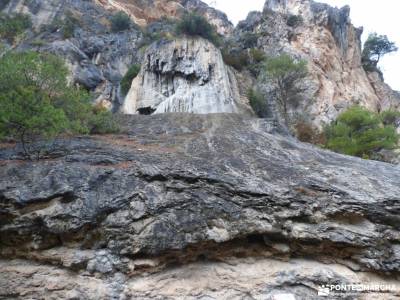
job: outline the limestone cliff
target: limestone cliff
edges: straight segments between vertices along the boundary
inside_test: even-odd
[[[372,110],[378,110],[399,107],[400,97],[386,85],[375,75],[366,73],[361,64],[361,38],[362,28],[354,28],[349,17],[350,8],[346,6],[340,9],[331,7],[327,5],[308,0],[267,0],[262,13],[251,13],[246,21],[241,22],[236,30],[236,34],[255,33],[259,35],[258,46],[271,56],[284,52],[288,53],[299,59],[305,59],[308,63],[311,78],[307,85],[307,90],[305,100],[299,107],[292,109],[294,114],[308,112],[317,126],[331,121],[344,109],[355,104],[360,104]]]
[[[47,159],[37,162],[21,161],[18,152],[5,146],[0,151],[0,299],[80,299],[84,300],[135,299],[283,299],[317,299],[317,292],[322,285],[367,284],[387,284],[393,288],[385,293],[344,293],[326,299],[398,299],[400,295],[400,168],[393,165],[344,156],[303,144],[290,137],[279,134],[280,130],[265,120],[234,114],[193,115],[180,113],[145,116],[125,116],[122,122],[125,132],[118,135],[75,138],[56,145],[61,149]]]
[[[17,51],[29,49],[33,50],[53,53],[64,58],[71,72],[71,83],[80,85],[91,92],[95,98],[94,102],[99,103],[113,110],[118,110],[123,102],[125,95],[120,94],[120,81],[130,66],[142,62],[142,53],[140,49],[145,43],[144,30],[146,25],[151,25],[163,18],[170,18],[177,19],[186,12],[195,11],[205,16],[210,22],[216,26],[221,34],[227,34],[233,31],[233,26],[228,20],[225,14],[216,10],[197,0],[181,0],[177,1],[153,0],[132,0],[128,1],[120,0],[95,0],[91,1],[79,0],[47,0],[43,1],[33,0],[11,0],[1,6],[2,13],[24,13],[31,17],[33,25],[19,45],[11,45]],[[126,12],[136,24],[126,31],[120,32],[111,32],[110,27],[111,18],[116,12],[121,10]],[[72,21],[73,26],[68,37],[63,32],[67,20]],[[166,23],[160,22],[156,29],[166,27]]]
[[[232,70],[224,64],[221,53],[212,43],[204,39],[188,37],[155,43],[149,47],[145,53],[141,71],[135,79],[122,107],[123,113],[134,114],[143,109],[148,108],[157,113],[175,112],[206,113],[240,112],[245,113],[246,109],[241,99],[235,76]]]

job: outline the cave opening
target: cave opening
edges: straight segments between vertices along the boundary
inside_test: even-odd
[[[155,109],[150,106],[148,107],[144,107],[137,109],[137,112],[141,115],[151,115],[157,110]]]

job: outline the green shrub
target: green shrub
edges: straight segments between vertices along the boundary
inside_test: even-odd
[[[132,80],[139,74],[140,70],[140,65],[132,65],[128,70],[124,76],[121,81],[121,91],[123,95],[126,95],[128,93],[132,83]]]
[[[240,38],[243,45],[243,48],[252,48],[257,47],[257,46],[259,35],[255,33],[245,32],[247,33],[242,34]]]
[[[112,113],[103,107],[99,106],[94,106],[93,111],[92,117],[89,121],[90,127],[90,133],[93,134],[101,134],[118,133],[120,130],[119,126],[112,114]]]
[[[388,111],[383,111],[380,113],[380,117],[382,121],[382,123],[386,126],[391,125],[396,127],[399,124],[400,120],[400,111],[392,110],[386,110]]]
[[[249,64],[249,57],[246,51],[239,51],[231,52],[227,49],[226,48],[221,51],[225,64],[229,65],[235,68],[236,70],[241,71]]]
[[[291,27],[295,27],[299,26],[304,23],[302,16],[298,15],[290,15],[287,20],[287,25]]]
[[[128,30],[132,24],[132,22],[130,18],[126,13],[122,12],[117,12],[111,19],[111,28],[112,32],[118,32]]]
[[[11,90],[0,93],[0,137],[9,137],[17,139],[21,143],[24,153],[28,158],[39,157],[42,149],[35,149],[29,146],[39,140],[48,140],[55,137],[68,128],[68,121],[63,111],[53,106],[49,97],[44,94],[38,95],[37,90],[31,86],[24,87],[19,85],[15,90]]]
[[[26,30],[32,26],[31,18],[27,15],[18,13],[9,15],[4,14],[0,13],[0,37],[5,39],[12,43],[14,42],[16,37],[23,33]]]
[[[24,53],[9,53],[0,58],[0,69],[4,72],[0,72],[0,108],[0,136],[15,139],[21,144],[25,155],[29,158],[39,158],[43,152],[48,150],[46,142],[50,141],[62,134],[74,134],[78,133],[85,134],[95,131],[99,131],[99,127],[108,129],[108,123],[112,122],[111,114],[97,113],[92,106],[87,92],[73,87],[69,87],[67,83],[67,69],[62,60],[54,55],[31,52]]]
[[[257,63],[261,63],[261,62],[265,61],[266,57],[264,51],[260,50],[256,48],[252,48],[251,50],[250,48],[250,55],[253,61],[253,62]]]
[[[248,90],[247,95],[251,107],[258,117],[263,118],[267,116],[267,105],[265,97],[257,90],[252,88]]]
[[[180,35],[181,34],[185,34],[191,36],[199,36],[207,39],[212,42],[216,45],[220,45],[220,39],[215,29],[203,16],[194,13],[190,13],[183,16],[182,18],[178,23],[176,27],[176,33]]]
[[[325,130],[327,139],[326,146],[327,148],[339,153],[366,158],[372,158],[377,151],[384,149],[393,149],[396,145],[399,139],[399,136],[396,132],[395,128],[391,125],[384,125],[379,115],[369,111],[364,108],[358,106],[354,106],[343,113],[330,125]]]

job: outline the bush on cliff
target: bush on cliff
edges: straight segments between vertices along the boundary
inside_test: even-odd
[[[92,106],[87,92],[77,88],[69,86],[66,79],[68,71],[62,60],[55,56],[48,54],[41,54],[33,52],[11,53],[4,56],[0,59],[0,107],[0,137],[5,137],[15,139],[21,144],[24,154],[29,158],[39,158],[44,152],[48,151],[48,145],[57,137],[64,134],[87,134],[102,128],[102,132],[115,131],[115,127],[107,124],[113,124],[111,113],[96,111]]]
[[[31,20],[29,16],[21,13],[7,15],[0,12],[0,38],[6,39],[11,43],[21,34],[26,30],[32,26]]]
[[[202,16],[195,13],[188,13],[190,14],[185,14],[182,18],[178,23],[176,27],[176,34],[185,34],[191,36],[199,36],[209,40],[216,45],[220,45],[220,39],[214,27]]]
[[[225,48],[221,50],[221,52],[224,63],[234,68],[239,71],[242,71],[245,67],[249,65],[249,56],[246,51],[242,50],[238,51],[231,51],[227,48]]]
[[[261,92],[256,89],[250,88],[247,93],[248,100],[249,98],[249,103],[253,110],[255,112],[258,117],[263,118],[267,116],[267,105],[266,100],[264,96]]]
[[[394,109],[388,109],[390,110],[383,111],[380,113],[380,117],[382,121],[385,126],[391,125],[397,127],[400,123],[400,111],[392,110]]]
[[[132,24],[132,22],[130,18],[126,13],[122,12],[117,12],[111,19],[111,28],[112,32],[119,32],[124,31],[129,29]]]
[[[336,152],[364,158],[376,158],[376,153],[383,149],[393,149],[398,144],[399,136],[396,132],[395,127],[391,125],[386,125],[378,114],[369,111],[364,108],[358,106],[354,106],[343,113],[330,125],[325,130],[327,139],[326,147]]]
[[[121,92],[124,96],[125,95],[128,93],[132,83],[132,80],[139,74],[141,66],[136,64],[130,67],[124,76],[121,81]]]

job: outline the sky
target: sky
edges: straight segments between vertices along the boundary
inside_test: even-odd
[[[396,42],[396,45],[400,48],[400,19],[399,15],[400,7],[400,0],[395,0],[319,0],[318,2],[328,3],[332,6],[341,7],[348,4],[351,8],[351,16],[352,22],[356,27],[364,26],[363,41],[367,38],[369,33],[374,32],[388,36],[389,40]],[[266,0],[202,0],[227,14],[229,19],[236,25],[241,20],[245,19],[249,11],[257,10],[261,11]],[[381,61],[379,65],[383,72],[385,78],[385,82],[389,84],[393,89],[400,91],[400,50],[398,52],[386,55]]]

